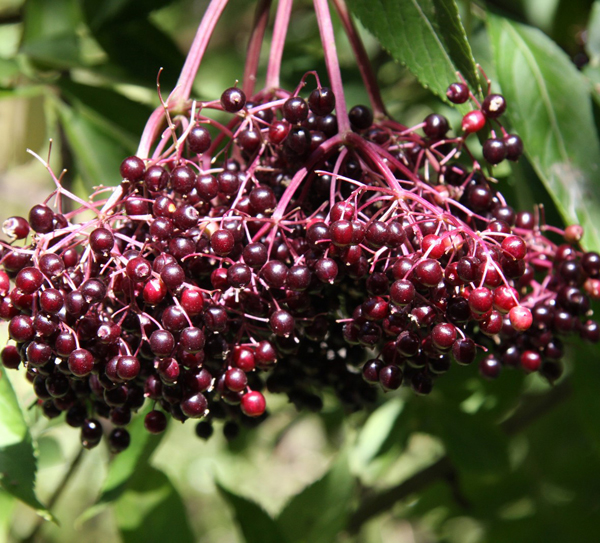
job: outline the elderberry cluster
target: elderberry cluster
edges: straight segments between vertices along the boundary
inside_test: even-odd
[[[195,103],[188,115],[171,118],[151,158],[127,157],[120,167],[122,182],[116,189],[99,189],[85,202],[60,185],[43,204],[34,206],[28,216],[7,218],[3,230],[12,242],[3,244],[0,277],[0,317],[7,321],[11,343],[1,351],[4,367],[16,369],[23,364],[43,413],[51,419],[64,413],[68,425],[80,428],[83,446],[96,447],[105,431],[112,451],[119,452],[129,445],[128,422],[146,402],[145,428],[154,434],[165,430],[169,415],[177,420],[198,419],[197,435],[210,437],[215,419],[223,419],[225,436],[235,437],[239,424],[253,425],[266,417],[265,391],[285,394],[298,408],[321,409],[323,390],[333,391],[348,410],[357,410],[375,399],[376,385],[388,391],[406,384],[422,395],[431,392],[435,379],[456,364],[471,364],[481,351],[480,371],[486,378],[496,377],[503,365],[541,372],[552,381],[561,375],[562,338],[575,332],[588,341],[600,340],[599,326],[589,318],[589,299],[600,297],[600,256],[577,248],[583,232],[576,225],[561,231],[540,222],[537,213],[512,210],[468,149],[468,136],[488,125],[493,136],[483,145],[483,157],[491,164],[518,159],[523,149],[520,138],[506,133],[498,120],[507,106],[502,96],[489,93],[480,106],[463,83],[454,83],[447,93],[453,103],[475,102],[476,108],[463,118],[462,132],[452,137],[447,119],[434,113],[412,129],[386,118],[376,120],[368,107],[358,105],[349,111],[350,131],[339,131],[333,91],[319,84],[306,98],[282,89],[260,92],[248,100],[238,87],[227,89],[218,101]],[[231,115],[226,125],[215,119],[214,111]]]

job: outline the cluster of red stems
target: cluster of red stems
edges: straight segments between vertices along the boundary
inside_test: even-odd
[[[449,101],[475,105],[453,137],[446,119],[434,113],[410,129],[364,106],[353,107],[341,122],[336,104],[341,98],[317,79],[316,88],[303,96],[304,79],[294,92],[272,87],[248,96],[238,87],[229,88],[214,102],[193,102],[186,115],[172,116],[166,107],[160,116],[164,130],[151,158],[127,157],[120,167],[122,182],[117,189],[99,189],[87,202],[70,193],[52,173],[57,189],[25,217],[11,217],[4,222],[4,233],[14,241],[2,245],[0,280],[0,317],[7,321],[11,342],[2,350],[2,365],[13,370],[23,366],[45,416],[53,418],[65,413],[68,425],[80,428],[83,446],[95,447],[106,431],[111,450],[118,453],[130,444],[126,428],[134,412],[150,404],[144,425],[152,434],[165,431],[168,415],[180,421],[198,418],[197,435],[206,438],[213,433],[212,421],[223,418],[225,436],[235,437],[239,423],[250,426],[266,418],[264,392],[285,394],[298,408],[321,409],[323,390],[332,391],[348,410],[357,410],[376,399],[377,386],[388,392],[406,384],[419,394],[429,394],[437,378],[455,364],[468,365],[478,358],[481,375],[496,379],[504,366],[541,373],[552,382],[561,375],[562,338],[574,334],[593,342],[600,340],[600,328],[590,317],[590,299],[600,297],[600,256],[577,247],[583,233],[579,225],[562,230],[543,224],[539,211],[514,212],[467,147],[468,136],[488,127],[492,136],[483,146],[484,159],[491,164],[520,158],[521,140],[505,131],[499,120],[507,105],[501,95],[490,94],[480,103],[463,82],[448,88]],[[226,112],[230,120],[218,123],[211,111]],[[76,209],[64,210],[66,197]]]

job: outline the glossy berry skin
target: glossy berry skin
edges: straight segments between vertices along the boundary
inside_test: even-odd
[[[32,294],[38,290],[41,286],[43,281],[43,274],[36,268],[28,267],[22,269],[18,274],[15,281],[16,287],[25,294]]]
[[[181,403],[180,405],[184,415],[190,418],[201,418],[205,413],[207,409],[208,405],[206,397],[202,393],[198,393],[191,396],[186,397]]]
[[[440,323],[434,327],[431,333],[432,342],[437,348],[443,351],[450,349],[456,340],[457,334],[455,326],[449,323]]]
[[[542,362],[541,356],[537,351],[528,350],[523,352],[520,360],[522,368],[528,373],[537,371],[540,369]]]
[[[491,310],[493,305],[493,294],[487,287],[478,287],[471,292],[468,300],[471,311],[476,314],[484,314]]]
[[[94,366],[94,359],[92,354],[87,349],[76,349],[69,355],[68,364],[70,370],[76,377],[84,377],[90,374]]]
[[[110,451],[115,454],[121,452],[125,450],[129,447],[131,439],[128,431],[122,428],[115,428],[110,434],[108,438]]]
[[[260,392],[256,391],[251,391],[243,395],[240,406],[242,411],[246,416],[253,417],[258,417],[262,415],[265,411],[266,407],[266,401],[264,397]]]
[[[321,87],[312,91],[308,99],[308,104],[311,111],[320,116],[324,116],[330,114],[335,107],[335,96],[330,88],[326,87]]]
[[[84,448],[89,449],[93,448],[99,444],[103,433],[102,427],[100,423],[97,419],[87,419],[81,427],[81,441]]]
[[[527,246],[525,242],[521,237],[517,236],[507,236],[502,242],[501,247],[504,252],[511,257],[517,260],[521,260],[526,257],[527,251]]]
[[[528,330],[532,325],[533,319],[531,311],[527,308],[520,305],[517,305],[511,309],[509,313],[509,317],[512,327],[519,332],[524,332]]]
[[[353,128],[359,130],[365,130],[370,127],[373,123],[373,114],[371,110],[366,106],[362,105],[357,105],[352,108],[349,112],[349,116],[350,122]]]
[[[120,166],[120,173],[122,178],[133,182],[140,181],[143,177],[145,170],[145,166],[143,160],[135,156],[131,156],[125,159],[124,159]]]
[[[501,370],[501,364],[498,358],[494,355],[486,355],[481,361],[479,365],[479,371],[482,376],[483,377],[490,380],[496,379],[499,375]]]
[[[54,230],[54,223],[53,225],[54,213],[48,206],[41,204],[32,207],[29,213],[28,221],[30,226],[35,232],[43,234]]]
[[[449,130],[449,126],[448,121],[444,116],[437,114],[430,114],[425,118],[423,130],[426,136],[433,139],[440,139],[444,137]]]
[[[28,221],[24,218],[19,216],[15,216],[9,218],[5,220],[2,226],[2,230],[9,238],[14,239],[25,239],[30,231],[30,227]]]
[[[156,410],[151,410],[145,417],[144,422],[144,426],[149,433],[154,434],[159,434],[163,432],[166,428],[167,424],[167,419],[164,413],[160,411]]]
[[[246,101],[246,97],[242,90],[235,87],[232,87],[227,89],[222,93],[220,101],[222,106],[224,110],[230,113],[234,113],[239,111],[245,107]]]
[[[477,110],[473,110],[465,115],[463,118],[461,126],[463,131],[467,134],[474,133],[480,131],[484,126],[486,121],[485,117],[481,111]]]
[[[308,116],[309,110],[307,102],[300,97],[296,96],[288,99],[284,104],[282,110],[285,119],[292,124],[298,124],[305,120]]]
[[[490,164],[495,165],[500,163],[506,158],[507,154],[506,145],[502,139],[489,139],[484,142],[483,147],[483,156]]]
[[[504,138],[504,142],[506,150],[506,158],[512,161],[516,161],[520,158],[523,153],[523,143],[520,137],[516,135],[512,134],[507,134]]]
[[[114,246],[115,241],[112,233],[108,228],[101,227],[94,230],[90,235],[89,241],[91,249],[96,253],[109,253]]]
[[[506,101],[502,95],[496,94],[489,94],[484,100],[482,104],[481,110],[484,115],[488,118],[495,119],[502,115],[506,109]]]
[[[198,154],[204,153],[209,150],[211,143],[211,137],[208,129],[198,124],[196,124],[190,131],[186,140],[191,152]]]
[[[460,83],[451,83],[446,92],[446,96],[448,97],[449,101],[455,104],[463,104],[468,100],[469,96],[469,90],[466,84]]]
[[[384,390],[394,390],[398,389],[401,385],[403,380],[403,373],[401,369],[397,366],[393,365],[388,365],[381,368],[378,373],[378,378],[381,385]]]

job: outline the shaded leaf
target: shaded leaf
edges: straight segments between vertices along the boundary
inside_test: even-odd
[[[97,29],[94,33],[95,38],[110,58],[111,63],[125,70],[129,75],[147,87],[155,87],[157,78],[160,68],[165,68],[160,77],[164,94],[169,95],[163,87],[174,87],[181,69],[184,63],[184,57],[170,37],[148,21],[143,19],[136,19],[128,22],[120,22]]]
[[[147,543],[151,541],[173,541],[179,543],[192,543],[196,541],[185,511],[185,505],[180,495],[167,476],[162,472],[144,462],[143,469],[138,470],[136,475],[127,489],[114,504],[117,524],[123,543]]]
[[[217,483],[217,488],[223,498],[233,510],[238,526],[244,539],[245,543],[287,543],[277,524],[264,509],[254,502],[236,494]]]
[[[88,189],[100,185],[111,186],[120,181],[119,173],[119,166],[123,159],[134,152],[134,146],[125,144],[117,138],[117,134],[104,126],[97,120],[82,108],[71,108],[64,104],[58,104],[59,118],[68,142],[73,152],[77,171],[82,177]]]
[[[472,53],[454,0],[348,0],[349,7],[367,29],[374,34],[395,59],[406,65],[422,84],[444,99],[448,85],[457,80],[456,71],[460,71],[473,89],[479,89],[477,72]]]
[[[600,234],[597,219],[600,213],[600,200],[596,178],[599,172],[600,146],[594,126],[589,88],[585,79],[562,50],[540,31],[497,16],[489,15],[488,22],[499,82],[508,103],[507,111],[512,125],[523,140],[527,156],[538,175],[542,180],[566,222],[582,224],[585,231],[584,243],[588,250],[600,250]]]
[[[347,455],[342,454],[327,473],[320,479],[307,487],[294,497],[290,501],[281,512],[277,520],[278,525],[289,543],[331,543],[345,526],[353,496],[354,481],[349,470]]]
[[[577,347],[577,358],[571,378],[574,391],[573,397],[580,422],[600,453],[600,429],[598,422],[600,415],[600,394],[597,393],[600,389],[600,365],[598,362],[597,349],[589,345],[582,342],[578,342]]]
[[[151,108],[144,104],[132,100],[112,89],[76,83],[68,78],[61,78],[58,84],[63,92],[63,96],[72,104],[84,105],[107,122],[113,124],[116,130],[123,132],[136,139],[140,137],[146,122],[152,112]]]
[[[50,2],[43,0],[30,0],[25,4],[24,25],[21,52],[25,54],[45,67],[54,68],[66,68],[79,65],[81,61],[79,44],[80,38],[77,32],[78,25],[81,21],[81,13],[76,0],[54,0]]]
[[[37,467],[32,439],[10,382],[2,370],[0,374],[0,484],[4,490],[36,510],[40,515],[48,520],[52,519],[51,515],[47,510],[38,500],[35,494],[35,483]]]
[[[394,427],[404,407],[404,403],[402,399],[395,397],[386,402],[375,410],[369,417],[359,432],[356,443],[351,454],[351,463],[354,468],[360,472],[367,465],[379,454],[383,446]]]
[[[112,22],[123,22],[147,17],[150,12],[170,4],[175,0],[145,0],[141,2],[138,0],[104,0],[102,3],[95,0],[83,0],[82,7],[91,28],[96,29],[108,25]]]
[[[426,424],[431,431],[442,439],[448,455],[456,467],[462,471],[480,476],[499,477],[508,469],[508,438],[501,431],[490,416],[483,413],[468,414],[458,409],[454,404],[448,403],[439,404],[429,403],[427,407],[429,416]]]
[[[592,67],[596,67],[600,66],[600,1],[596,0],[594,3],[590,12],[587,31],[586,49],[590,60],[590,64]]]

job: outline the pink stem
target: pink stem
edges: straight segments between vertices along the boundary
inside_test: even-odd
[[[257,70],[260,57],[260,53],[269,16],[271,0],[261,0],[257,6],[252,33],[249,41],[246,62],[244,72],[242,89],[246,96],[251,96],[254,92]]]
[[[290,19],[293,2],[293,0],[279,0],[274,26],[272,41],[266,77],[266,89],[277,89],[280,85],[280,72],[284,46]]]
[[[224,9],[229,0],[211,0],[200,24],[177,83],[177,85],[172,94],[171,99],[172,103],[177,107],[189,99],[194,81],[203,56],[216,25]]]
[[[344,28],[353,50],[365,86],[368,94],[375,118],[387,116],[386,109],[381,96],[380,90],[367,53],[352,19],[349,14],[344,0],[332,0]]]
[[[331,88],[334,94],[336,102],[336,112],[338,121],[339,133],[344,134],[350,131],[350,125],[346,105],[341,75],[336,48],[333,27],[327,0],[314,0],[314,5],[323,47],[327,69],[330,81]]]

